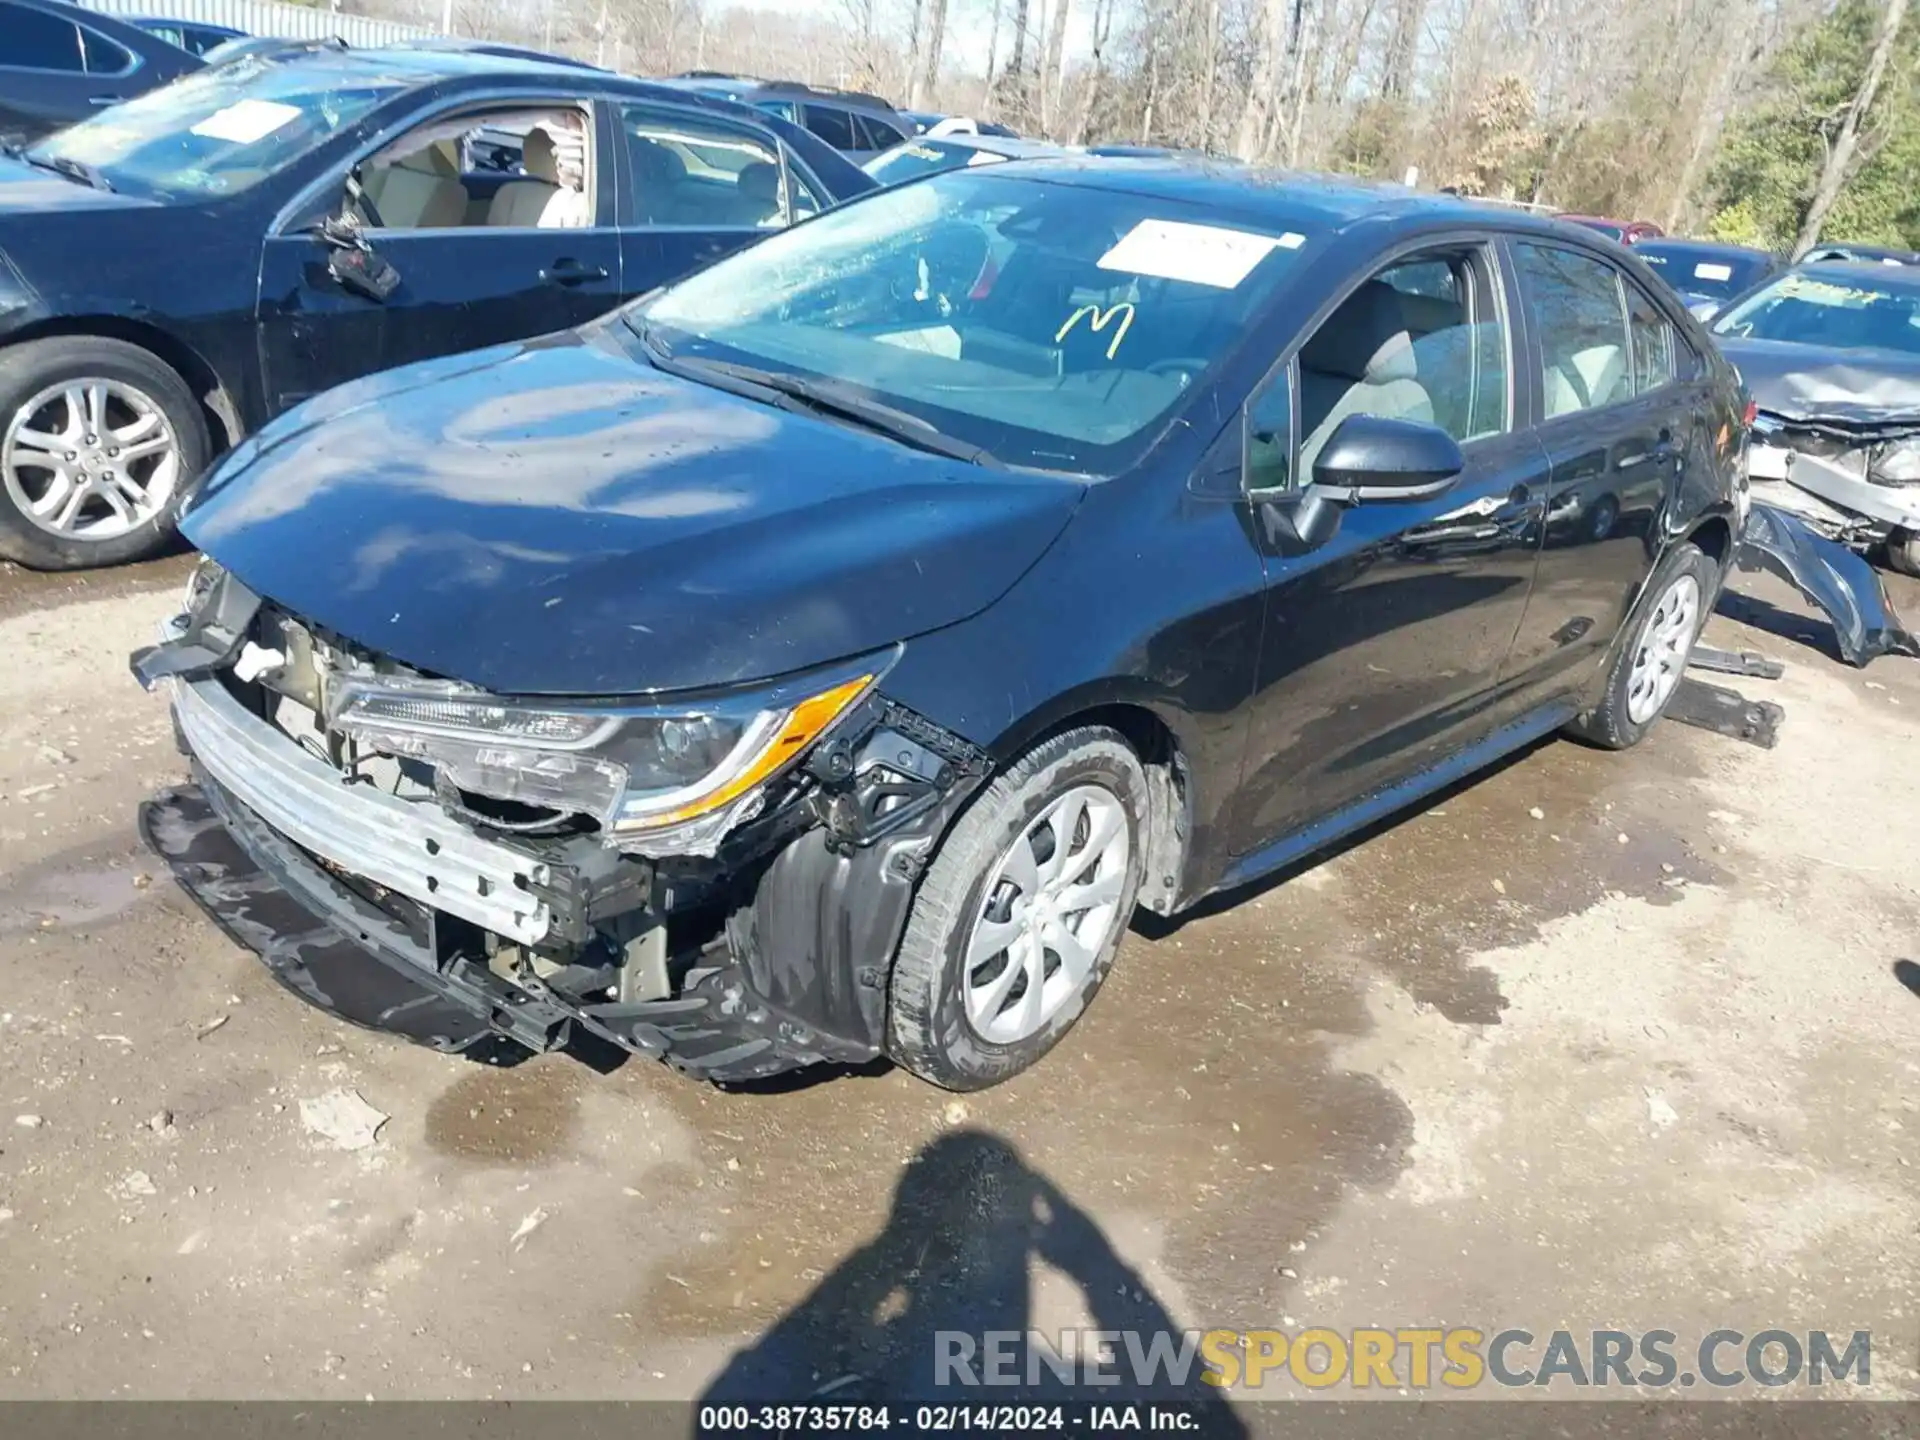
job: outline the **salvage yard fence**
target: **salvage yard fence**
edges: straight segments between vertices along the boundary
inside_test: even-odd
[[[274,36],[292,39],[327,39],[336,37],[356,47],[376,46],[437,33],[425,27],[267,0],[79,0],[87,8],[111,15],[148,17],[225,26],[254,36]]]

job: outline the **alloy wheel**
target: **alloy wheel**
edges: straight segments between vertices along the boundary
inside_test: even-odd
[[[1132,838],[1121,798],[1102,786],[1082,783],[1050,802],[1017,836],[991,871],[966,944],[962,991],[967,1020],[982,1040],[1011,1045],[1039,1033],[1083,987],[1126,910],[1124,893]]]
[[[85,376],[51,386],[32,397],[14,413],[0,442],[0,478],[12,503],[37,527],[69,540],[104,541],[119,538],[152,522],[165,510],[180,483],[182,463],[180,441],[164,412],[148,394],[123,381]]]
[[[1643,726],[1661,711],[1684,673],[1699,628],[1701,589],[1695,575],[1682,573],[1664,591],[1638,639],[1627,687],[1627,710],[1630,721]]]

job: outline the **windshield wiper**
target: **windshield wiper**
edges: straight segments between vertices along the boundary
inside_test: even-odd
[[[653,363],[660,368],[790,410],[801,409],[848,421],[914,448],[988,468],[1001,469],[1005,465],[985,449],[947,435],[921,417],[852,392],[839,385],[729,361],[676,355],[643,321],[631,316],[627,322],[644,344]]]
[[[3,150],[7,156],[110,194],[115,188],[96,167],[78,160],[62,156],[41,157],[33,154],[22,144],[7,144]]]

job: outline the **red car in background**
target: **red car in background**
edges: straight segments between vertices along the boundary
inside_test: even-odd
[[[1661,227],[1651,222],[1641,221],[1625,221],[1603,217],[1563,214],[1558,218],[1593,229],[1622,244],[1631,245],[1647,239],[1663,237],[1665,233]]]

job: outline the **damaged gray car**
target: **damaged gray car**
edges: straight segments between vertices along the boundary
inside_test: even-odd
[[[1823,263],[1790,270],[1733,303],[1710,327],[1725,356],[1734,363],[1757,407],[1748,459],[1754,499],[1793,511],[1818,533],[1862,552],[1883,549],[1890,568],[1920,577],[1920,271],[1885,265]]]

